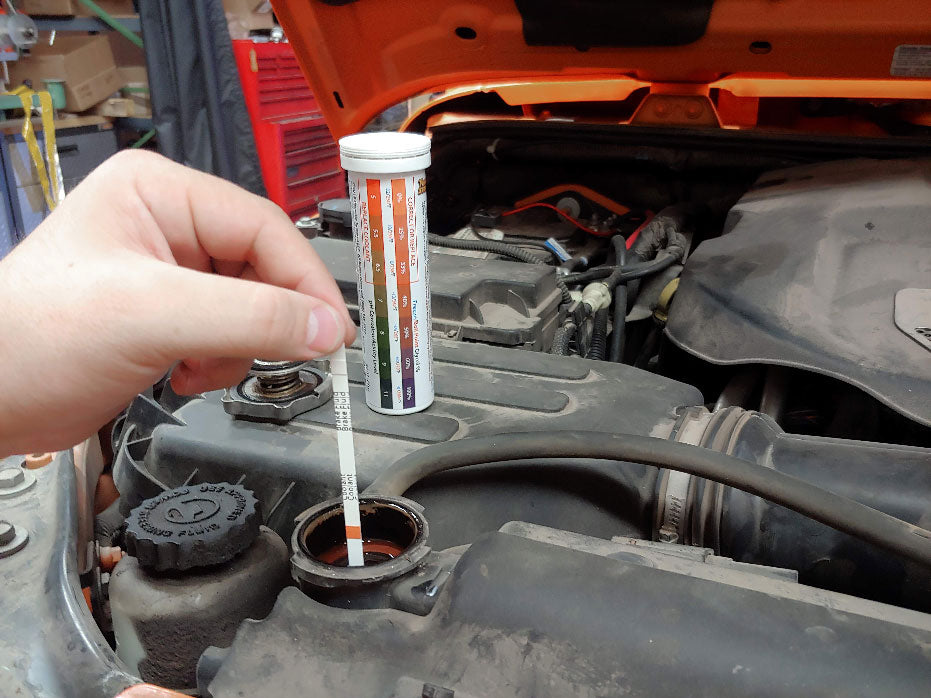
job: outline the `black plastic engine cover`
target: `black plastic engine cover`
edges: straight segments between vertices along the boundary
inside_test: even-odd
[[[931,628],[925,615],[803,588],[788,581],[729,571],[724,565],[705,570],[661,568],[645,556],[627,552],[593,554],[595,546],[610,547],[609,541],[555,544],[508,533],[493,533],[478,540],[461,558],[432,612],[424,618],[395,610],[350,610],[328,607],[287,588],[267,620],[243,625],[216,673],[206,679],[210,698],[231,698],[244,695],[422,698],[428,696],[463,698],[545,698],[625,696],[660,698],[743,696],[790,697],[803,696],[927,696],[931,678]]]
[[[436,402],[425,411],[400,417],[377,414],[365,406],[359,349],[347,351],[359,485],[364,488],[399,457],[427,444],[476,435],[561,429],[667,436],[679,407],[703,403],[699,390],[629,366],[449,341],[434,342]],[[235,482],[255,492],[267,517],[266,524],[287,539],[295,516],[310,506],[339,495],[339,473],[332,403],[306,413],[283,425],[237,420],[224,411],[217,392],[183,406],[150,433],[136,436],[134,428],[127,429],[113,471],[125,508],[182,483]],[[431,525],[431,545],[438,549],[463,544],[514,519],[605,537],[622,534],[649,536],[652,529],[651,499],[657,471],[641,464],[618,469],[614,463],[581,464],[560,462],[542,468],[527,464],[475,467],[434,477],[412,489],[409,496],[424,506]]]
[[[669,314],[667,334],[680,348],[716,364],[762,363],[804,368],[853,384],[913,420],[931,426],[931,352],[895,325],[895,296],[903,288],[931,288],[931,239],[927,228],[931,219],[931,160],[876,161],[860,160],[820,164],[768,173],[731,210],[724,235],[702,243],[689,258]]]
[[[436,252],[430,255],[431,306],[434,333],[463,340],[541,351],[549,350],[555,332],[560,296],[553,267],[512,261],[481,259]],[[337,281],[352,314],[357,320],[357,275],[353,243],[345,240],[318,238],[312,241],[313,246]]]

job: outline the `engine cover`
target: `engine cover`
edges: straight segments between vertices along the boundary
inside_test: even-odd
[[[859,387],[893,409],[922,424],[931,425],[931,351],[895,325],[896,295],[903,289],[931,286],[931,245],[927,224],[931,216],[931,162],[926,160],[880,161],[863,160],[821,164],[768,173],[732,208],[723,236],[702,243],[688,260],[669,317],[666,333],[680,348],[716,364],[766,363],[801,368],[833,377]]]
[[[531,352],[440,340],[434,343],[435,402],[427,411],[399,417],[375,413],[365,405],[360,351],[356,346],[347,351],[359,485],[365,487],[398,458],[425,445],[469,436],[560,429],[668,436],[680,407],[703,403],[698,389],[625,365],[572,359]],[[295,517],[308,507],[339,495],[339,471],[332,404],[305,413],[282,425],[234,418],[224,411],[218,391],[194,400],[176,410],[161,412],[153,401],[141,398],[131,408],[113,469],[125,513],[145,499],[160,494],[163,489],[193,482],[237,482],[256,493],[269,526],[287,539]],[[410,496],[428,508],[432,546],[438,549],[467,543],[515,518],[592,535],[650,535],[653,515],[644,495],[654,490],[656,470],[634,465],[619,476],[610,463],[593,469],[562,462],[545,468],[488,466],[440,476],[412,490]]]
[[[208,663],[202,660],[198,678],[203,695],[224,698],[246,695],[421,698],[546,698],[620,696],[764,696],[768,697],[862,695],[927,696],[931,626],[926,615],[796,585],[789,573],[737,564],[704,551],[625,540],[599,540],[516,522],[477,540],[461,557],[430,615],[421,617],[393,609],[338,609],[317,602],[286,588],[266,621],[243,624],[229,651],[217,650]]]
[[[454,337],[461,340],[541,351],[549,350],[555,332],[560,297],[552,267],[509,261],[472,258],[433,250],[430,257],[430,289],[434,333],[444,337]],[[347,240],[318,238],[311,243],[337,281],[352,315],[356,317],[358,312],[357,275],[353,243]]]

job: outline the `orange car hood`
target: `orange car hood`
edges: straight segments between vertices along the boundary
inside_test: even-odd
[[[358,130],[383,110],[416,94],[470,85],[489,90],[512,86],[512,99],[552,102],[592,99],[618,99],[643,86],[669,94],[697,94],[712,88],[728,89],[736,97],[805,96],[881,99],[931,99],[931,13],[925,0],[271,0],[275,10],[336,137]]]

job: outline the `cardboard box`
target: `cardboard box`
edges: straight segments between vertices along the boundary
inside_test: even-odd
[[[97,14],[90,10],[79,0],[20,0],[16,4],[17,9],[21,12],[31,15],[70,16],[93,16]],[[133,15],[135,12],[132,0],[95,0],[96,4],[110,14],[117,16]]]
[[[21,0],[16,4],[17,10],[29,15],[73,15],[72,0]]]
[[[41,41],[32,49],[30,55],[10,65],[11,86],[17,86],[27,79],[31,80],[35,89],[42,89],[44,79],[63,80],[65,84],[66,110],[74,112],[83,111],[104,100],[119,90],[122,85],[120,75],[115,65],[109,42],[105,36],[59,36],[52,47]]]
[[[115,63],[118,67],[129,66],[146,66],[146,61],[144,51],[131,42],[125,37],[115,31],[107,32],[107,36],[113,53]]]
[[[146,66],[118,66],[118,71],[121,83],[120,96],[131,101],[133,105],[131,108],[134,112],[133,116],[151,117],[151,99]]]
[[[108,117],[124,117],[151,118],[152,116],[150,105],[147,99],[137,96],[131,97],[111,97],[94,107],[93,112],[98,115]]]
[[[148,74],[145,66],[127,66],[119,65],[118,70],[122,86],[142,84],[148,85]]]
[[[96,4],[108,13],[117,17],[124,16],[131,16],[136,14],[132,0],[95,0]],[[78,0],[71,0],[75,15],[80,16],[96,16],[96,13],[90,10]]]
[[[245,31],[268,30],[276,26],[270,3],[266,0],[223,0],[224,9],[230,22],[242,27]]]

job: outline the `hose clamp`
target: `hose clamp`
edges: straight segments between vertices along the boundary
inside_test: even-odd
[[[686,528],[688,520],[688,506],[690,490],[692,486],[693,476],[683,472],[664,469],[661,484],[661,508],[656,536],[659,541],[669,543],[685,542],[686,538]],[[699,446],[713,415],[704,408],[692,408],[683,414],[673,435],[673,441]]]

